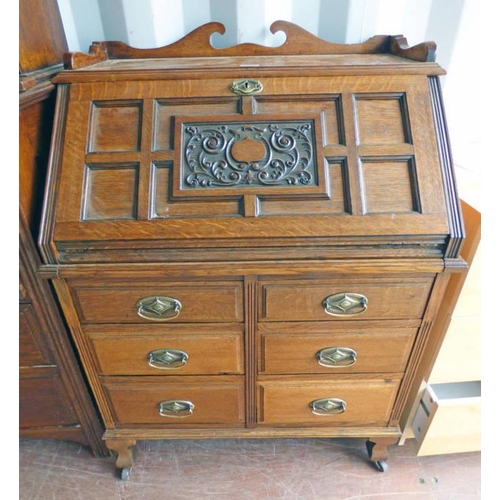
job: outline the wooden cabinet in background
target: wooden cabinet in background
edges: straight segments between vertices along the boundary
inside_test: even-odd
[[[462,258],[470,265],[467,273],[454,274],[450,279],[434,325],[437,334],[444,336],[444,343],[432,353],[435,359],[424,379],[425,383],[415,403],[415,414],[404,434],[415,436],[418,447],[417,455],[429,455],[477,451],[481,451],[481,253],[480,249],[481,231],[481,213],[463,199],[461,203],[466,234],[461,253]]]
[[[409,49],[401,37],[377,36],[362,44],[347,46],[325,42],[289,23],[278,20],[271,29],[286,31],[287,43],[274,49],[250,44],[215,50],[208,42],[213,31],[224,32],[219,23],[202,26],[177,43],[157,49],[135,49],[118,42],[93,43],[89,54],[67,54],[65,69],[54,80],[58,86],[55,126],[39,246],[44,260],[39,272],[54,285],[106,427],[103,437],[108,448],[117,452],[117,465],[126,479],[133,464],[133,447],[138,439],[314,437],[365,437],[370,460],[383,472],[388,446],[397,443],[408,418],[407,404],[417,396],[430,352],[442,339],[433,337],[433,324],[450,276],[466,267],[459,254],[464,233],[448,143],[439,79],[444,72],[433,60],[435,45],[428,42]]]
[[[19,273],[19,435],[24,438],[48,438],[72,440],[91,447],[96,455],[107,454],[101,438],[103,430],[102,423],[82,372],[52,288],[48,282],[37,276],[41,262],[36,240],[38,236],[55,103],[55,88],[50,79],[62,69],[62,55],[67,49],[56,0],[22,0],[20,4],[19,111]]]

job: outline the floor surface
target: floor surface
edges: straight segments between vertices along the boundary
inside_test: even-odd
[[[480,452],[424,457],[416,457],[414,440],[409,440],[402,446],[391,446],[387,472],[378,472],[367,459],[364,440],[350,439],[279,439],[257,440],[138,441],[136,459],[128,482],[119,479],[112,457],[95,458],[90,450],[74,443],[51,440],[23,440],[19,441],[19,500],[301,500],[479,500],[481,496],[481,456]]]

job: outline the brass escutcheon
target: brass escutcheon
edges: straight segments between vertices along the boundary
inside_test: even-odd
[[[245,79],[244,80],[234,81],[230,86],[230,90],[234,93],[241,95],[251,95],[259,93],[263,90],[263,86],[261,82],[255,80]]]

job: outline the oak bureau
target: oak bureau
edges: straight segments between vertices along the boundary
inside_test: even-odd
[[[435,45],[431,42],[409,47],[402,36],[376,36],[361,44],[345,45],[326,42],[288,22],[276,21],[270,31],[284,31],[288,39],[276,49],[248,43],[218,50],[209,43],[211,34],[225,30],[218,22],[202,26],[174,44],[154,49],[136,49],[119,42],[95,42],[87,53],[66,54],[65,69],[56,76],[58,95],[39,246],[45,260],[38,273],[52,281],[106,429],[102,439],[117,455],[116,465],[125,480],[131,472],[134,446],[139,439],[314,437],[366,437],[368,456],[378,470],[386,470],[387,446],[397,443],[420,385],[419,372],[427,352],[439,342],[431,327],[449,276],[466,266],[458,254],[464,236],[439,82],[444,72],[434,61]]]

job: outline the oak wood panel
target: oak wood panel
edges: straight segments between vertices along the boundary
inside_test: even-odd
[[[416,236],[405,240],[388,238],[389,242],[383,248],[364,241],[355,247],[350,246],[349,237],[336,245],[321,238],[304,238],[305,247],[298,247],[285,239],[281,248],[277,244],[277,240],[268,240],[266,247],[258,246],[256,241],[245,239],[240,240],[231,247],[217,247],[218,240],[190,241],[156,241],[153,247],[148,247],[149,241],[135,241],[127,244],[128,249],[126,254],[116,248],[110,248],[101,242],[92,242],[85,246],[82,242],[59,245],[58,258],[61,265],[67,266],[69,272],[61,271],[67,277],[75,274],[75,265],[86,263],[86,267],[82,269],[81,275],[92,275],[96,268],[114,263],[118,275],[124,263],[143,263],[145,258],[152,265],[162,265],[167,259],[169,264],[220,262],[226,267],[236,268],[238,263],[246,263],[250,265],[262,259],[264,269],[271,266],[270,262],[280,259],[293,265],[296,271],[301,265],[303,269],[323,268],[328,271],[335,267],[334,258],[337,262],[349,261],[358,256],[363,263],[369,258],[385,262],[381,267],[391,272],[395,269],[406,267],[411,271],[409,263],[414,262],[416,270],[426,272],[440,271],[444,268],[443,261],[437,258],[446,246],[442,237],[437,236],[429,238]],[[56,269],[62,270],[60,265],[46,264],[39,271],[45,277],[57,276]],[[299,266],[297,259],[307,258],[312,247],[318,260],[312,261],[302,261]],[[392,258],[392,266],[387,263],[387,258]],[[353,270],[354,275],[364,271]],[[237,254],[233,248],[238,248]],[[205,277],[211,273],[205,272]],[[229,259],[233,260],[228,264]]]
[[[248,261],[243,258],[235,261],[217,260],[217,266],[208,267],[204,260],[192,261],[181,261],[168,263],[148,262],[133,267],[125,263],[104,263],[81,266],[80,264],[67,264],[59,266],[48,265],[40,267],[40,275],[49,278],[66,278],[72,280],[76,278],[96,280],[122,280],[139,278],[143,280],[156,280],[168,276],[169,280],[176,281],[187,279],[227,280],[231,278],[238,280],[240,275],[257,275],[274,277],[313,278],[321,279],[326,275],[336,279],[346,275],[357,277],[366,277],[373,273],[392,276],[398,280],[408,274],[420,273],[424,278],[432,278],[433,274],[443,272],[444,266],[442,259],[436,258],[419,259],[415,258],[397,259],[369,259],[365,258],[355,259],[350,258],[317,260],[301,260],[283,259],[279,262],[268,260],[254,260]]]
[[[432,284],[432,279],[424,280],[416,278],[404,278],[399,281],[392,281],[389,277],[363,281],[359,280],[338,278],[327,281],[314,281],[298,280],[291,282],[263,282],[261,286],[260,319],[266,321],[340,321],[345,318],[354,321],[363,321],[371,319],[391,319],[420,318],[424,311]],[[322,302],[332,294],[350,292],[364,295],[368,300],[367,309],[361,314],[354,316],[334,316],[326,312]]]
[[[378,377],[374,376],[363,378],[351,378],[344,376],[317,378],[291,377],[278,379],[278,377],[262,379],[258,382],[259,392],[258,406],[259,424],[264,425],[294,425],[327,426],[370,425],[378,426],[387,424],[395,396],[399,386],[400,377],[392,375]],[[313,401],[321,398],[337,398],[343,400],[346,404],[346,409],[344,413],[325,416],[314,415],[309,405]]]
[[[103,439],[153,439],[175,440],[180,439],[227,439],[250,438],[262,439],[279,438],[326,438],[331,439],[336,437],[349,438],[359,438],[359,436],[384,437],[391,437],[397,439],[401,434],[399,428],[395,426],[367,426],[358,425],[349,427],[310,427],[266,427],[262,426],[254,428],[200,428],[202,429],[149,427],[122,429],[108,429],[104,434]]]
[[[42,340],[43,336],[40,325],[38,321],[32,304],[21,303],[19,317],[19,361],[20,367],[26,367],[38,365],[47,365],[53,363],[50,352]]]
[[[154,116],[154,126],[153,150],[170,150],[174,149],[173,138],[174,140],[173,119],[177,116],[187,116],[198,117],[203,120],[201,117],[219,114],[226,115],[232,113],[237,116],[239,99],[235,96],[227,96],[224,98],[208,98],[192,100],[184,99],[155,99]]]
[[[166,382],[164,378],[151,377],[139,378],[134,377],[120,378],[104,378],[102,382],[105,390],[108,395],[117,427],[126,424],[154,424],[164,426],[184,427],[197,426],[243,426],[245,414],[244,407],[244,377],[230,376],[204,377],[186,377],[172,377]],[[167,400],[187,400],[194,404],[193,414],[185,418],[172,418],[161,416],[157,407],[158,403]]]
[[[91,109],[90,126],[87,151],[89,152],[126,151],[138,151],[140,147],[141,135],[142,101],[131,99],[132,100],[94,102]]]
[[[136,303],[142,298],[152,296],[168,296],[181,302],[182,308],[178,316],[165,323],[172,323],[185,322],[191,323],[202,322],[243,322],[243,301],[241,284],[228,282],[196,283],[166,282],[136,283],[110,283],[100,286],[90,283],[81,283],[75,282],[72,287],[72,292],[80,318],[83,323],[151,323],[151,321],[138,315]]]
[[[275,197],[291,197],[308,200],[308,196],[327,198],[326,186],[325,162],[323,151],[324,138],[322,117],[318,114],[308,113],[292,114],[289,108],[282,106],[281,112],[271,115],[224,115],[220,112],[215,115],[206,115],[197,120],[192,116],[175,116],[175,135],[174,180],[172,188],[172,196],[182,202],[184,198],[196,198],[206,201],[213,197],[218,198],[231,198],[249,195],[259,195],[264,198]],[[203,171],[209,173],[216,171],[207,185],[205,177],[192,186],[186,178],[192,177],[190,165],[204,166]],[[203,143],[207,145],[191,157],[190,152],[201,139],[197,129],[204,126],[211,135],[203,136]],[[291,172],[303,170],[309,177],[289,178],[281,172],[287,170],[288,163],[292,164]],[[238,150],[243,154],[256,154],[250,148],[252,144],[258,147],[263,156],[252,156],[246,162],[237,158]],[[219,161],[216,156],[210,156],[209,151],[220,149],[224,153],[221,167],[216,169]],[[283,159],[272,155],[281,151],[288,153]],[[281,184],[271,183],[274,178],[284,178]],[[232,175],[224,176],[220,173],[228,168]],[[191,133],[193,137],[187,144],[183,142]],[[270,136],[265,142],[261,139],[267,132]],[[217,136],[221,144],[212,144]],[[244,163],[249,163],[251,168],[246,171]],[[269,164],[278,164],[268,171]],[[298,138],[303,137],[307,137],[307,142]],[[265,180],[257,182],[262,176]],[[199,170],[192,173],[200,174]],[[245,131],[255,131],[249,134]],[[241,141],[240,136],[246,137]]]
[[[47,282],[36,277],[36,271],[41,261],[34,241],[38,236],[40,217],[54,111],[54,85],[49,81],[62,67],[62,56],[67,47],[62,24],[56,0],[22,0],[19,4],[19,229],[19,265],[22,288],[19,324],[19,436],[25,438],[68,439],[90,447],[95,455],[102,455],[107,453],[101,438],[103,429],[82,377],[51,290]]]
[[[85,327],[84,331],[88,335],[93,348],[99,373],[103,375],[163,375],[167,376],[188,375],[242,374],[244,369],[243,331],[241,326],[199,325],[190,326],[176,325],[106,325],[100,326],[90,325]],[[172,369],[161,369],[150,365],[148,355],[151,351],[166,348],[183,351],[189,356],[185,365]]]
[[[90,71],[85,71],[74,73],[62,71],[52,80],[56,83],[70,83],[62,81],[64,76],[73,76],[76,80],[71,85],[71,101],[99,101],[133,99],[155,99],[159,102],[172,102],[189,99],[212,98],[222,99],[223,102],[234,95],[230,90],[231,84],[240,77],[229,70],[226,75],[218,75],[216,79],[207,79],[208,68],[205,60],[199,61],[201,69],[199,73],[195,72],[196,59],[185,60],[186,70],[190,75],[182,75],[181,81],[175,80],[175,71],[164,72],[169,66],[160,68],[157,72],[146,74],[141,80],[131,78],[131,74],[118,72],[114,70],[109,74],[92,75]],[[357,71],[350,75],[322,75],[317,67],[308,74],[301,68],[298,74],[291,73],[288,67],[285,75],[276,75],[273,67],[269,74],[260,74],[258,69],[244,70],[245,78],[258,79],[262,84],[264,89],[259,98],[267,96],[275,96],[285,100],[289,94],[304,98],[312,94],[315,100],[322,96],[327,99],[345,92],[358,93],[404,93],[423,92],[428,95],[428,77],[393,73],[389,75],[359,75]],[[343,100],[344,105],[353,105],[348,101]],[[155,61],[148,61],[148,66]],[[159,62],[165,66],[164,61]]]
[[[69,71],[62,71],[55,81],[59,83],[71,83],[85,81],[95,81],[106,77],[118,70],[114,76],[116,81],[144,81],[156,76],[165,79],[185,79],[194,75],[198,77],[204,76],[207,81],[232,76],[239,78],[259,78],[267,76],[271,73],[277,76],[296,76],[313,71],[319,75],[332,74],[338,76],[366,75],[391,76],[395,74],[418,75],[444,75],[444,70],[435,64],[416,64],[393,56],[385,55],[368,56],[364,55],[316,55],[312,56],[296,55],[273,57],[275,56],[248,56],[229,58],[220,57],[216,58],[192,57],[187,60],[169,58],[125,60],[98,63],[76,74]],[[160,75],[168,69],[169,75]]]
[[[461,255],[468,266],[462,273],[451,273],[439,280],[445,283],[440,288],[445,287],[441,301],[434,322],[429,325],[429,338],[424,351],[420,353],[422,358],[417,369],[416,380],[428,380],[430,376],[444,338],[448,330],[452,317],[452,313],[458,301],[468,273],[468,268],[471,265],[481,240],[481,214],[461,199],[460,206],[464,216],[463,222],[465,227],[466,235],[461,248]],[[401,419],[407,432],[411,426],[413,418],[418,407],[423,393],[423,388],[414,383],[406,406],[403,411]]]
[[[38,368],[35,373],[26,371],[20,371],[19,390],[19,428],[61,426],[74,425],[78,422],[78,418],[71,406],[67,401],[66,391],[62,385],[59,370],[55,367]]]
[[[339,95],[320,95],[316,96],[312,95],[304,96],[299,95],[267,96],[257,95],[255,98],[256,108],[253,114],[259,114],[278,115],[283,113],[300,114],[305,115],[317,113],[321,115],[324,133],[323,142],[324,146],[341,145],[345,144],[345,138],[343,132],[342,102]]]
[[[51,124],[53,116],[54,100],[54,86],[46,88],[41,99],[19,110],[19,206],[28,223],[31,234],[36,238],[38,234],[40,221],[40,208],[42,204],[50,142]],[[20,106],[24,98],[22,93],[20,99]]]
[[[361,172],[363,197],[363,213],[416,213],[421,212],[421,205],[415,172],[415,166],[414,157],[364,157],[360,162],[359,168]]]
[[[84,446],[88,446],[87,442],[88,442],[84,429],[78,424],[73,425],[63,426],[56,425],[51,426],[20,428],[19,431],[19,437],[23,439],[56,439],[76,442],[81,444]],[[108,453],[105,447],[101,455],[105,455]],[[101,442],[104,446],[104,441]]]
[[[297,25],[283,20],[275,20],[270,27],[271,34],[280,31],[285,33],[286,39],[279,47],[270,47],[252,43],[246,43],[221,49],[213,47],[210,37],[215,33],[225,34],[225,26],[219,22],[212,22],[199,26],[177,41],[162,47],[146,49],[138,49],[119,41],[103,42],[94,42],[89,49],[89,54],[77,53],[69,54],[65,59],[67,66],[74,69],[108,59],[125,58],[125,59],[179,57],[191,57],[193,45],[197,48],[198,54],[205,56],[216,56],[261,55],[272,54],[276,56],[299,53],[308,55],[325,54],[370,54],[374,55],[386,53],[395,54],[400,57],[422,62],[430,62],[435,60],[436,42],[425,42],[409,48],[406,38],[401,35],[391,36],[377,35],[361,43],[353,44],[342,44],[329,42],[321,39]]]
[[[104,220],[137,219],[138,209],[139,165],[134,163],[126,164],[121,163],[117,164],[95,164],[87,165],[85,172],[85,189],[83,193],[82,220]]]
[[[450,236],[445,254],[446,258],[457,258],[460,254],[460,250],[465,237],[464,224],[461,209],[454,169],[454,165],[452,155],[445,114],[443,97],[441,91],[441,84],[438,78],[434,77],[430,77],[428,82],[429,84],[430,100],[436,133],[435,137],[436,141],[438,155],[441,168],[450,232]]]
[[[403,380],[401,386],[400,392],[394,406],[392,418],[395,421],[399,420],[404,428],[411,404],[405,406],[407,401],[414,401],[423,380],[418,374],[427,367],[428,360],[424,362],[423,357],[435,346],[435,342],[431,334],[437,312],[444,292],[452,274],[451,272],[445,272],[437,276],[429,298],[429,302],[422,320],[422,324]]]
[[[109,95],[94,96],[94,95],[82,96],[80,91],[96,85],[73,85],[70,94],[68,121],[66,127],[68,147],[65,148],[61,173],[61,189],[58,195],[57,223],[55,230],[55,241],[65,242],[86,240],[129,240],[133,234],[136,239],[153,239],[152,232],[157,238],[159,230],[162,238],[185,239],[188,232],[191,238],[216,237],[221,234],[221,223],[223,231],[228,237],[235,238],[249,237],[254,238],[266,236],[281,237],[287,234],[301,235],[300,231],[306,227],[313,229],[316,235],[321,235],[321,227],[329,229],[324,235],[332,236],[336,234],[348,235],[372,233],[378,229],[379,234],[395,234],[404,235],[413,234],[446,233],[447,225],[444,215],[444,203],[442,197],[434,195],[442,188],[435,186],[441,182],[439,175],[434,175],[430,180],[427,170],[431,169],[430,161],[436,159],[430,157],[423,139],[427,139],[428,134],[422,136],[421,130],[427,130],[432,119],[430,114],[420,113],[406,114],[405,108],[396,100],[387,99],[387,95],[409,95],[403,101],[408,104],[423,100],[428,91],[426,79],[403,77],[387,81],[375,77],[361,81],[348,78],[334,78],[338,84],[335,95],[342,91],[344,119],[351,121],[355,119],[349,110],[353,103],[349,102],[351,94],[378,95],[374,90],[374,80],[377,80],[379,94],[384,98],[378,99],[383,103],[394,101],[402,114],[397,120],[404,125],[395,125],[403,128],[403,136],[409,136],[408,127],[411,127],[415,160],[409,162],[408,172],[401,177],[400,169],[396,169],[393,176],[382,182],[382,186],[371,190],[370,184],[383,176],[368,177],[368,184],[362,189],[355,165],[357,154],[366,154],[366,146],[359,145],[365,149],[355,153],[353,142],[355,138],[350,131],[347,136],[349,163],[349,175],[344,171],[336,181],[338,185],[340,180],[344,185],[337,191],[333,190],[336,202],[331,205],[318,205],[319,213],[324,211],[325,216],[316,217],[314,204],[310,209],[316,220],[308,219],[306,226],[298,223],[299,219],[288,216],[293,207],[279,190],[271,194],[278,199],[272,212],[263,213],[283,214],[278,225],[273,226],[274,234],[261,232],[264,225],[269,230],[267,221],[254,220],[259,214],[259,204],[257,198],[250,206],[248,196],[239,210],[233,205],[226,214],[236,216],[212,221],[206,218],[206,212],[203,208],[203,203],[187,206],[186,210],[171,208],[177,205],[182,206],[183,199],[175,199],[181,196],[186,199],[197,194],[183,189],[174,188],[171,195],[160,193],[161,198],[169,198],[168,206],[159,207],[163,215],[161,220],[142,222],[140,226],[136,224],[124,225],[127,221],[118,221],[114,204],[128,198],[127,208],[118,218],[125,216],[135,218],[135,183],[123,193],[117,193],[114,188],[120,184],[113,181],[108,189],[109,182],[105,182],[96,192],[104,195],[109,192],[107,213],[102,216],[109,220],[108,224],[96,226],[89,220],[80,222],[82,208],[71,201],[80,198],[82,189],[82,170],[86,161],[82,155],[85,148],[81,142],[86,136],[78,132],[78,128],[72,125],[72,119],[84,124],[89,121],[88,106],[84,104],[89,97],[94,101],[105,103],[104,109],[112,109],[115,101],[115,109],[123,109],[124,103],[137,103],[137,94],[150,103],[151,97],[165,104],[169,100],[162,94],[167,90],[174,106],[176,94],[185,98],[186,89],[184,83],[177,83],[179,89],[175,90],[175,82],[145,82],[135,89],[132,84],[122,88],[118,82],[105,87]],[[281,88],[277,87],[278,78],[270,80],[271,88],[265,91],[267,99],[280,99],[279,90],[285,96],[292,92],[304,96],[317,82],[301,79],[286,79],[286,87]],[[388,213],[376,215],[381,221],[356,216],[341,218],[327,214],[329,209],[338,214],[352,209],[354,214],[362,214],[358,201],[360,189],[365,191],[371,196],[368,209]],[[151,141],[144,139],[141,148],[145,148],[136,159],[139,163],[139,179],[148,179],[153,152],[148,153]],[[140,218],[146,217],[148,203],[145,197],[156,191],[149,189],[145,181],[140,181]],[[221,196],[228,198],[242,196],[241,190],[208,190],[202,195]],[[198,99],[206,95],[207,87],[194,79],[189,86],[193,98],[198,91],[202,94]],[[179,170],[174,165],[172,177],[161,181],[161,186],[171,182],[173,186],[178,185]],[[207,90],[212,91],[211,97],[224,96],[228,91],[226,86]],[[185,231],[179,235],[177,221],[169,216],[182,217],[182,227]],[[149,119],[141,121],[145,130],[151,130],[151,117],[149,112]],[[125,161],[124,153],[116,152],[114,161],[118,163]],[[390,201],[402,199],[401,182],[405,186],[407,193],[406,198],[398,203]],[[244,215],[253,215],[250,221],[236,217],[243,207]],[[403,213],[394,218],[394,211],[406,212],[412,209],[418,213],[414,216]],[[372,154],[371,162],[377,165],[382,160]],[[261,197],[267,199],[271,192],[262,190]],[[391,156],[386,153],[384,162],[391,165]],[[315,99],[319,99],[321,95],[327,97],[324,90],[315,95]],[[150,200],[149,206],[155,206],[158,202]],[[118,142],[114,149],[124,149]],[[76,165],[70,169],[63,166],[67,164]],[[116,134],[112,133],[106,140],[111,140]],[[95,152],[92,156],[93,163],[97,159]],[[382,168],[382,172],[385,176],[388,169]],[[213,217],[222,213],[215,210]],[[364,98],[359,102],[371,102]],[[285,109],[285,105],[279,105],[279,109]],[[386,195],[387,186],[392,188]],[[280,199],[284,200],[284,205],[280,205]],[[244,116],[240,116],[239,120],[245,120]],[[208,117],[212,122],[216,117]],[[114,148],[106,144],[106,149]],[[346,131],[350,130],[349,126],[345,126]],[[300,188],[295,194],[301,194]],[[264,211],[267,203],[264,199]],[[252,115],[254,120],[259,115]],[[109,164],[109,153],[106,159]],[[395,114],[391,109],[391,117]],[[127,162],[132,160],[127,156]],[[157,120],[153,127],[158,125]],[[282,97],[284,104],[286,99]]]
[[[56,0],[21,0],[19,4],[19,38],[20,42],[19,59],[19,73],[25,73],[61,63],[63,59],[63,55],[68,49],[58,5]]]
[[[240,196],[236,199],[222,200],[219,201],[215,200],[208,204],[206,202],[199,200],[190,201],[186,200],[181,203],[177,203],[172,198],[172,191],[171,187],[174,181],[172,161],[154,161],[152,169],[151,196],[151,219],[160,219],[183,218],[198,216],[202,205],[205,216],[216,217],[235,217],[243,215],[242,201]]]
[[[115,220],[107,222],[105,226],[98,222],[92,221],[59,223],[55,229],[54,238],[59,243],[63,243],[68,247],[70,242],[93,241],[111,241],[118,240],[125,244],[133,245],[136,240],[148,240],[148,244],[154,246],[154,239],[180,241],[188,239],[188,235],[194,239],[221,239],[222,233],[228,238],[291,238],[322,237],[339,238],[339,234],[348,237],[362,236],[369,226],[373,236],[407,236],[410,241],[413,235],[417,237],[431,234],[444,235],[448,231],[448,225],[441,215],[410,215],[405,213],[390,215],[372,214],[368,217],[359,216],[341,217],[337,215],[326,215],[280,216],[271,231],[267,218],[244,218],[232,217],[216,219],[201,217],[190,219],[178,219],[147,221],[140,221],[140,225],[134,221],[123,221]],[[261,242],[253,241],[260,246]]]
[[[406,103],[405,94],[394,93],[390,94],[386,93],[370,94],[363,93],[358,95],[353,96],[355,101],[357,142],[359,144],[394,144],[411,143],[411,133],[409,127],[408,112]]]
[[[258,357],[256,344],[258,323],[257,322],[257,298],[258,280],[257,276],[247,275],[244,280],[245,292],[245,334],[244,334],[245,348],[245,424],[247,428],[255,428],[257,422],[256,407],[256,384]]]
[[[389,321],[382,324],[378,322],[338,322],[333,325],[321,323],[260,323],[259,328],[259,365],[261,374],[302,374],[325,373],[323,374],[386,372],[402,373],[405,369],[417,330],[418,322],[414,322],[415,328],[407,327],[408,321]],[[321,366],[316,357],[317,352],[328,347],[339,347],[353,349],[356,353],[356,362],[349,366]]]
[[[27,347],[22,322],[20,322],[19,419],[20,435],[33,438],[72,439],[86,446],[90,446],[95,455],[106,455],[107,451],[101,439],[103,426],[79,365],[51,288],[48,282],[37,277],[36,272],[40,262],[34,242],[29,232],[26,221],[20,212],[19,250],[20,280],[23,290],[20,308],[28,322],[29,331],[33,336]],[[37,359],[36,349],[40,350],[43,361],[40,366]]]

